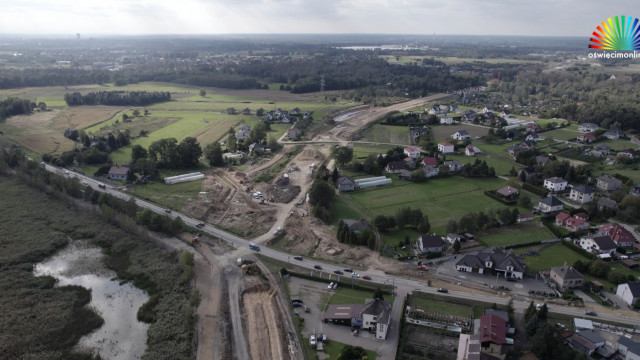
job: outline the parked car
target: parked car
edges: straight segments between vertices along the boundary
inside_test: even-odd
[[[326,335],[324,333],[322,336],[322,342],[326,344],[328,340]]]
[[[593,311],[585,311],[585,315],[593,316],[597,316],[597,313]]]
[[[318,270],[322,270],[322,266],[318,265],[314,265],[314,268]]]
[[[334,284],[333,282],[330,282],[327,288],[330,289],[332,289]]]
[[[302,299],[297,298],[294,298],[292,299],[291,300],[292,305],[294,303],[303,303]]]
[[[448,293],[448,289],[444,288],[439,288],[438,287],[437,292],[444,293]]]
[[[339,270],[334,270],[334,273],[337,274],[341,275],[344,274],[343,271]]]
[[[353,330],[353,336],[358,336],[359,332],[358,329],[354,329],[356,330]]]
[[[506,280],[510,282],[515,282],[518,280],[515,278],[511,277],[507,277]]]
[[[88,185],[88,182],[85,180],[84,181],[83,179],[82,184],[86,186]]]
[[[206,225],[203,223],[198,223],[196,226],[196,228],[202,228]]]
[[[301,256],[294,256],[294,259],[297,260],[302,261],[303,259],[303,257]]]
[[[349,268],[344,269],[345,272],[351,272],[349,273],[353,272],[353,269]]]
[[[310,338],[310,345],[313,347],[317,346],[316,345],[316,339],[315,335],[311,335]]]
[[[297,302],[293,302],[292,305],[292,307],[297,308],[297,307],[301,307],[303,306],[302,303]]]
[[[371,277],[367,275],[365,275],[361,277],[363,278],[361,279],[367,280],[371,280]]]
[[[361,277],[359,276],[361,275],[355,272],[350,276],[357,278]]]
[[[338,288],[338,283],[336,283],[338,282],[334,283],[332,288],[333,290],[337,290]]]
[[[305,305],[304,307],[303,305],[303,310],[304,308],[305,313],[309,313],[310,312],[310,308],[309,307]]]
[[[171,210],[169,209],[164,209],[164,212],[167,213],[171,213]]]

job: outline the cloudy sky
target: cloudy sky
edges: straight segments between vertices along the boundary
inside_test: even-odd
[[[640,17],[640,3],[636,0],[605,1],[601,0],[508,0],[99,0],[0,0],[0,34],[71,34],[80,33],[84,35],[107,34],[231,34],[254,33],[346,33],[441,34],[574,36],[587,36],[606,18],[618,15]]]

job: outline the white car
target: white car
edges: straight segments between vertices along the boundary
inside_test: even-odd
[[[316,346],[316,340],[315,335],[311,335],[310,338],[310,345],[313,346],[311,347]]]
[[[353,274],[352,272],[352,277],[359,278],[360,278],[360,274],[359,274],[355,272]]]
[[[86,186],[87,184],[88,186],[88,183],[85,179],[84,181],[83,179],[82,184]]]
[[[328,289],[332,289],[334,284],[332,281],[327,287]]]

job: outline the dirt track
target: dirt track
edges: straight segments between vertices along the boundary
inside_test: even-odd
[[[243,297],[244,308],[244,312],[246,316],[249,350],[250,355],[252,359],[284,359],[286,354],[283,348],[284,341],[283,334],[283,324],[281,324],[281,315],[277,308],[274,290],[270,291],[258,290],[259,291],[245,293]]]

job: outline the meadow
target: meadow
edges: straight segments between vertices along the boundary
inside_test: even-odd
[[[537,222],[527,222],[518,224],[488,229],[476,234],[477,239],[481,240],[488,246],[499,246],[499,247],[511,245],[522,244],[539,241],[552,239],[556,237],[546,228]]]
[[[376,124],[368,131],[364,135],[363,141],[368,141],[380,143],[386,143],[402,145],[411,145],[411,142],[409,134],[409,128],[406,126],[395,126]]]

